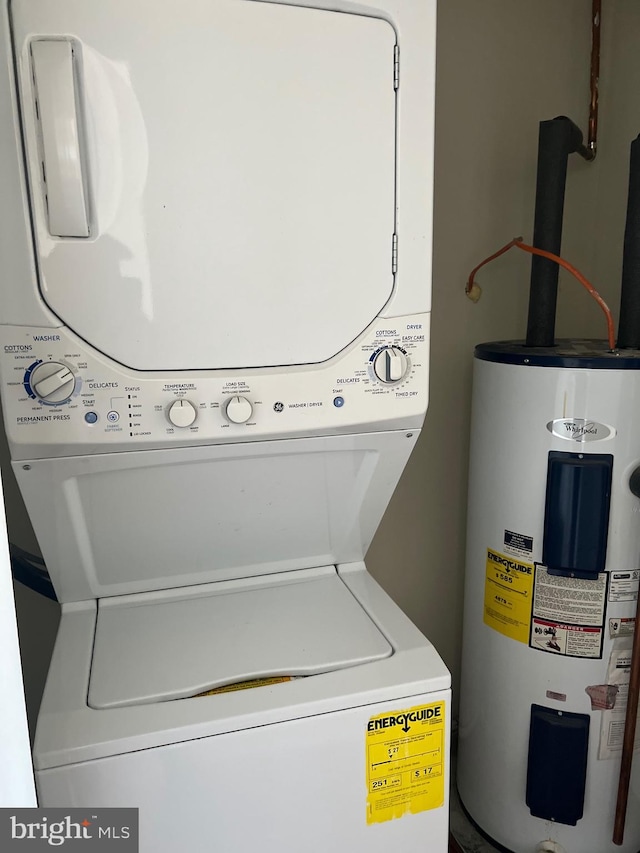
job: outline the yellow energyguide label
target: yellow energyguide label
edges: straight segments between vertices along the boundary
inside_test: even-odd
[[[445,702],[441,701],[396,711],[391,711],[372,717],[367,724],[366,742],[367,824],[379,823],[443,806],[445,799],[444,759],[445,755]]]
[[[534,566],[488,548],[487,553],[484,604],[484,623],[491,628],[516,641],[528,644],[529,639],[534,573]]]

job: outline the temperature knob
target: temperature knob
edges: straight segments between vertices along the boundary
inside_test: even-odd
[[[190,426],[196,421],[197,413],[195,406],[189,401],[185,399],[179,399],[172,403],[168,410],[167,415],[170,422],[175,426],[181,428],[185,428]]]
[[[239,424],[247,422],[250,418],[253,412],[253,408],[251,403],[246,397],[240,396],[232,396],[229,400],[226,406],[226,416],[232,423]]]
[[[373,368],[376,376],[382,383],[394,383],[403,379],[407,372],[408,365],[406,355],[398,347],[384,347],[375,358],[373,364]]]
[[[44,362],[34,368],[29,377],[29,384],[34,394],[44,402],[52,404],[60,404],[66,402],[71,396],[75,387],[75,377],[72,371],[64,364],[57,362]]]

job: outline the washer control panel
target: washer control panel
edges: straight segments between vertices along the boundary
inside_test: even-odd
[[[322,364],[260,369],[168,372],[140,372],[125,368],[89,347],[68,330],[1,326],[0,372],[4,388],[4,416],[14,459],[179,445],[215,443],[420,426],[426,409],[428,366],[428,314],[378,321],[338,356]]]

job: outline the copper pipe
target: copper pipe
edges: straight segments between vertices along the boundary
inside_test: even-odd
[[[601,6],[602,0],[593,0],[592,9],[592,41],[590,87],[591,94],[588,129],[588,147],[595,157],[597,149],[598,109],[600,62],[601,40]]]
[[[613,843],[617,845],[623,845],[628,798],[633,757],[640,687],[640,596],[639,594],[636,612],[627,703],[619,783],[614,826]]]
[[[598,111],[601,41],[601,12],[602,0],[592,0],[592,36],[590,82],[590,97],[588,127],[588,137],[586,145],[581,146],[578,153],[587,161],[592,161],[596,158],[597,150]]]

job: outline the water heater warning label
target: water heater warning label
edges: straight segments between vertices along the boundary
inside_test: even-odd
[[[445,702],[438,702],[381,714],[371,718],[367,724],[366,743],[367,824],[379,823],[443,806],[445,801],[444,757],[445,753]]]
[[[564,656],[596,659],[601,657],[604,637],[604,617],[607,588],[607,573],[602,573],[593,579],[582,579],[550,574],[544,565],[536,564],[530,642],[530,646],[537,650]]]
[[[488,549],[487,554],[484,605],[484,622],[491,628],[516,641],[528,644],[529,638],[534,568],[532,564],[525,563],[495,551]]]
[[[543,651],[571,657],[600,658],[602,653],[603,632],[602,627],[592,627],[571,625],[540,619],[534,617],[532,621],[530,647]]]

